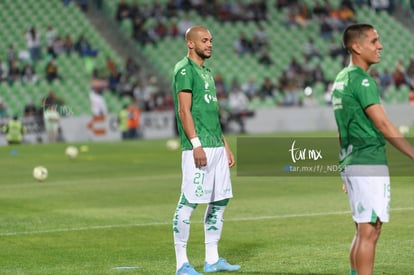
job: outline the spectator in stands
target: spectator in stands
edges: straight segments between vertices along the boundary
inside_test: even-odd
[[[169,35],[169,31],[168,27],[163,18],[158,18],[156,22],[154,27],[154,31],[157,37],[160,39],[167,37]]]
[[[228,97],[228,101],[229,111],[230,114],[227,123],[233,120],[238,124],[239,124],[240,129],[240,133],[246,133],[245,128],[244,117],[251,113],[249,110],[248,105],[249,101],[247,96],[246,95],[242,90],[238,89],[231,91]]]
[[[49,24],[45,32],[46,44],[46,49],[47,53],[53,56],[55,56],[54,50],[53,48],[53,44],[58,34],[51,24]]]
[[[118,22],[122,22],[124,20],[129,18],[130,17],[129,12],[129,8],[130,8],[128,3],[124,0],[119,0],[116,11],[115,18]]]
[[[30,100],[24,107],[23,111],[23,115],[25,118],[32,117],[30,118],[34,118],[38,115],[39,111],[35,104],[33,100]]]
[[[344,48],[332,37],[331,37],[327,46],[327,48],[329,52],[330,57],[335,58],[339,56],[345,57],[346,56],[346,52]]]
[[[127,109],[128,113],[127,126],[128,124],[128,133],[127,135],[129,139],[134,139],[139,137],[140,135],[139,131],[140,123],[141,110],[140,110],[136,101],[137,100],[133,100]]]
[[[38,77],[35,71],[33,66],[31,64],[27,63],[27,65],[26,63],[21,71],[21,79],[22,83],[27,84],[33,84],[37,83],[38,79]]]
[[[241,90],[245,93],[249,100],[250,100],[256,97],[258,92],[259,88],[257,85],[253,76],[249,76],[251,77],[248,77],[246,82],[242,83],[241,88]]]
[[[312,12],[313,12],[313,16],[314,15],[318,18],[322,19],[330,16],[330,13],[327,6],[322,4],[318,1],[315,1]]]
[[[7,58],[8,66],[11,66],[11,63],[15,60],[17,60],[18,55],[15,49],[13,44],[10,44],[7,51]]]
[[[388,70],[388,69],[385,68],[383,72],[380,76],[380,85],[382,88],[382,90],[384,90],[390,86],[391,86],[393,81],[392,76]]]
[[[272,98],[274,97],[275,88],[276,88],[271,78],[269,77],[265,77],[259,91],[259,95],[261,99]]]
[[[171,18],[178,17],[178,12],[179,10],[176,4],[176,1],[174,0],[168,0],[165,5],[165,14],[167,18]]]
[[[57,109],[58,106],[54,104],[50,105],[46,105],[43,113],[44,123],[45,129],[48,136],[48,140],[51,144],[52,143],[56,142],[58,139],[60,116],[60,115]]]
[[[109,56],[108,55],[105,59],[106,69],[107,69],[109,73],[110,72],[117,70],[117,67],[115,61]]]
[[[125,73],[128,78],[136,77],[140,71],[140,67],[131,57],[127,57],[125,62],[124,65],[124,75]]]
[[[290,62],[288,65],[287,69],[287,73],[289,78],[292,79],[299,77],[303,72],[303,69],[296,57],[292,57]],[[310,57],[307,58],[310,60]]]
[[[279,77],[277,85],[277,89],[280,93],[284,94],[284,93],[287,89],[291,80],[289,79],[288,75],[287,70],[284,70]]]
[[[7,107],[4,101],[0,97],[0,119],[7,118],[8,118],[8,112]]]
[[[58,71],[58,67],[57,67],[55,59],[51,58],[48,62],[45,69],[45,76],[46,80],[50,83],[55,81],[57,80],[61,80],[61,77]]]
[[[350,3],[351,7],[350,8],[349,4],[342,4],[339,8],[338,13],[339,19],[340,19],[342,23],[341,25],[341,29],[350,24],[356,22],[355,16],[355,12],[353,8],[352,7],[352,3]]]
[[[26,128],[22,123],[18,116],[19,115],[13,115],[12,119],[6,124],[2,127],[2,131],[7,134],[6,138],[9,145],[16,144],[21,144],[23,140],[23,136],[26,132],[27,130]]]
[[[89,41],[84,34],[81,34],[78,38],[74,45],[75,52],[76,50],[80,56],[85,57],[85,56],[96,57],[99,51],[93,48],[92,47]]]
[[[77,3],[80,9],[81,10],[86,13],[88,12],[89,4],[88,5],[88,0],[77,0]]]
[[[122,74],[120,78],[120,80],[117,86],[117,94],[121,97],[127,97],[134,98],[133,93],[133,86],[132,84],[125,74]]]
[[[93,0],[94,3],[96,8],[98,9],[96,10],[102,10],[103,6],[103,0]]]
[[[144,90],[145,110],[147,111],[151,111],[156,109],[160,102],[157,102],[161,93],[161,89],[158,82],[157,78],[155,76],[149,75],[148,78],[146,85],[144,86]]]
[[[310,58],[308,59],[317,58],[322,59],[322,55],[314,43],[314,42],[313,38],[309,37],[302,47],[302,51],[305,57]]]
[[[216,75],[215,73],[214,79],[216,88],[216,92],[218,99],[225,98],[227,95],[227,86],[223,77],[221,74],[217,73]]]
[[[63,44],[64,52],[68,55],[70,55],[74,50],[74,44],[72,38],[70,34],[67,34],[64,39]]]
[[[136,100],[137,98],[137,102],[139,105],[140,109],[145,109],[145,104],[144,106],[145,98],[145,88],[143,82],[139,80],[135,80],[133,87],[133,95]]]
[[[141,18],[135,18],[133,28],[133,38],[140,43],[144,45],[156,43],[152,40],[152,38],[148,32],[147,28],[146,28],[145,24]]]
[[[322,68],[321,63],[318,63],[315,67],[311,72],[311,75],[314,83],[316,82],[326,84],[328,83],[328,81],[325,76],[324,72]]]
[[[18,66],[18,62],[17,59],[12,61],[9,67],[8,74],[8,82],[9,84],[13,84],[15,82],[20,80],[21,70]]]
[[[302,27],[306,27],[308,24],[309,19],[311,18],[311,14],[308,8],[304,2],[302,1],[298,1],[298,2],[290,4],[289,8],[287,21],[286,23],[287,27],[293,27],[291,26]]]
[[[237,77],[233,77],[230,83],[229,89],[230,93],[232,91],[238,90],[241,90],[241,85]]]
[[[281,10],[288,7],[293,4],[296,4],[297,2],[297,0],[275,0],[275,7],[277,10]]]
[[[64,100],[56,95],[54,91],[50,89],[46,97],[43,99],[42,104],[43,109],[47,108],[46,107],[46,106],[55,105],[60,106],[64,105]]]
[[[8,77],[8,66],[5,62],[0,59],[0,82],[6,82]]]
[[[69,5],[72,1],[73,0],[62,0],[62,1],[65,6]]]
[[[41,36],[34,26],[31,26],[29,30],[24,34],[24,36],[26,40],[29,53],[30,53],[30,57],[33,62],[37,62],[38,61],[42,58],[41,45]]]
[[[170,36],[176,38],[179,34],[178,26],[178,22],[177,18],[173,18],[173,20],[172,18],[169,24],[169,32]]]
[[[327,18],[324,16],[322,17],[321,18],[321,22],[319,27],[321,36],[324,39],[329,40],[333,39],[333,34],[334,30],[333,28],[328,22]]]
[[[240,32],[239,35],[238,39],[234,42],[234,52],[240,56],[244,56],[242,55],[247,54],[253,53],[253,48],[252,41],[248,38],[244,32]]]
[[[375,68],[371,68],[369,72],[369,74],[375,81],[377,85],[377,87],[381,87],[380,84],[380,75],[377,69]],[[380,90],[380,95],[383,91]]]
[[[414,54],[410,59],[410,61],[406,69],[406,74],[408,79],[414,79]]]
[[[269,40],[267,35],[262,25],[260,23],[257,28],[253,34],[252,41],[252,46],[254,50],[254,52],[260,52],[261,50],[269,47]]]
[[[250,1],[248,6],[247,9],[253,12],[253,19],[257,22],[264,20],[267,20],[267,10],[266,1],[264,0],[260,0],[256,1]]]
[[[53,56],[56,57],[64,53],[65,51],[64,41],[59,34],[54,40],[52,46],[53,52]]]
[[[266,48],[262,49],[260,53],[259,54],[258,60],[259,64],[263,65],[267,67],[271,66],[273,63],[272,59],[271,59],[269,51],[266,46]]]
[[[118,128],[119,128],[121,132],[121,136],[122,140],[127,140],[128,138],[128,115],[129,117],[128,110],[128,104],[125,104],[119,113],[118,116],[117,121],[118,119]]]
[[[392,77],[393,81],[394,84],[397,89],[406,84],[405,69],[403,65],[401,60],[398,60],[396,65],[392,73]]]
[[[188,13],[185,13],[182,19],[180,20],[179,21],[177,26],[178,28],[178,32],[180,36],[184,37],[185,34],[188,29],[194,25],[194,23],[191,19]]]
[[[124,15],[128,15],[129,19],[130,20],[134,20],[134,18],[139,17],[143,17],[143,15],[141,11],[139,2],[137,0],[133,0],[135,1],[130,2],[128,11],[124,13],[126,14]],[[126,8],[122,7],[120,8],[124,9]],[[124,5],[126,4],[121,4]]]
[[[94,79],[91,82],[91,86],[89,95],[91,104],[91,109],[93,116],[98,116],[98,117],[107,115],[108,114],[108,110],[107,105],[105,99],[103,95],[104,90],[108,87],[108,83],[104,80]]]
[[[109,72],[108,81],[108,88],[111,92],[116,93],[117,93],[117,91],[118,85],[121,79],[122,74],[116,69]]]

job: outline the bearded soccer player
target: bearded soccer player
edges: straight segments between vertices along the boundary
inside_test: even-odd
[[[350,56],[350,64],[337,75],[333,88],[332,102],[339,135],[341,149],[340,158],[341,174],[349,200],[353,218],[356,225],[356,230],[350,251],[350,274],[369,275],[373,273],[376,244],[380,235],[382,224],[389,221],[390,195],[390,181],[385,150],[386,140],[412,160],[414,160],[414,149],[400,133],[387,117],[381,104],[376,82],[367,72],[371,65],[379,63],[382,46],[378,33],[372,25],[366,24],[354,24],[347,27],[343,34],[343,44]]]
[[[201,26],[194,26],[188,29],[185,36],[188,50],[188,54],[174,66],[173,91],[177,123],[182,150],[182,178],[181,193],[173,221],[173,231],[176,259],[177,275],[187,274],[194,275],[200,275],[189,262],[187,255],[187,243],[189,238],[191,214],[198,204],[207,204],[204,220],[205,244],[205,255],[204,272],[229,271],[239,270],[241,266],[229,264],[224,258],[219,258],[218,245],[223,227],[223,214],[230,199],[233,195],[229,168],[235,164],[233,155],[222,133],[219,118],[219,105],[217,99],[215,85],[212,73],[209,68],[204,66],[204,61],[211,57],[213,44],[209,30]]]

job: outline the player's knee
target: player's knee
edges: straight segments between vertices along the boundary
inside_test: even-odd
[[[216,201],[212,203],[213,205],[218,206],[227,206],[228,202],[229,204],[229,199],[223,199],[225,200]]]
[[[190,207],[194,209],[199,205],[195,203],[190,203],[186,198],[184,194],[181,195],[183,196],[181,196],[179,204],[184,205]]]

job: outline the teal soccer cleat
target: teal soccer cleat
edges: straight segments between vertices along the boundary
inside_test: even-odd
[[[181,269],[177,270],[176,275],[202,275],[202,273],[198,273],[194,268],[193,266],[188,263],[184,263],[180,268]]]
[[[232,265],[228,263],[225,259],[221,258],[219,258],[219,259],[216,263],[212,264],[208,264],[206,261],[204,267],[204,272],[208,273],[212,272],[227,271],[235,271],[240,269],[240,265]]]

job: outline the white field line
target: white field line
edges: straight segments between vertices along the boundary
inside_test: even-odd
[[[139,227],[160,226],[171,225],[173,222],[151,222],[153,223],[131,224],[119,224],[109,225],[93,226],[85,227],[63,228],[55,229],[37,230],[31,231],[9,232],[0,232],[0,237],[5,236],[33,235],[38,234],[58,233],[62,232],[85,231],[90,230],[111,229],[118,228]],[[335,212],[308,213],[298,214],[287,214],[281,215],[263,216],[240,218],[231,218],[225,220],[228,222],[240,222],[245,221],[268,220],[277,219],[298,218],[315,217],[320,216],[343,215],[350,215],[350,211],[339,211]],[[403,211],[414,211],[414,207],[410,207],[408,208],[396,208],[391,210],[392,212]],[[200,222],[191,222],[194,223],[202,223]]]
[[[52,179],[48,179],[42,182],[37,182],[33,178],[33,181],[16,184],[5,184],[0,185],[1,189],[10,188],[27,188],[29,187],[36,188],[40,186],[56,186],[76,184],[83,184],[81,185],[89,184],[117,182],[124,182],[122,181],[134,182],[135,181],[140,182],[144,181],[145,182],[149,180],[158,179],[163,180],[176,179],[180,180],[182,174],[178,173],[176,174],[157,175],[153,176],[150,175],[146,176],[120,177],[115,179],[113,178],[97,178],[77,180],[61,180],[57,181]]]

